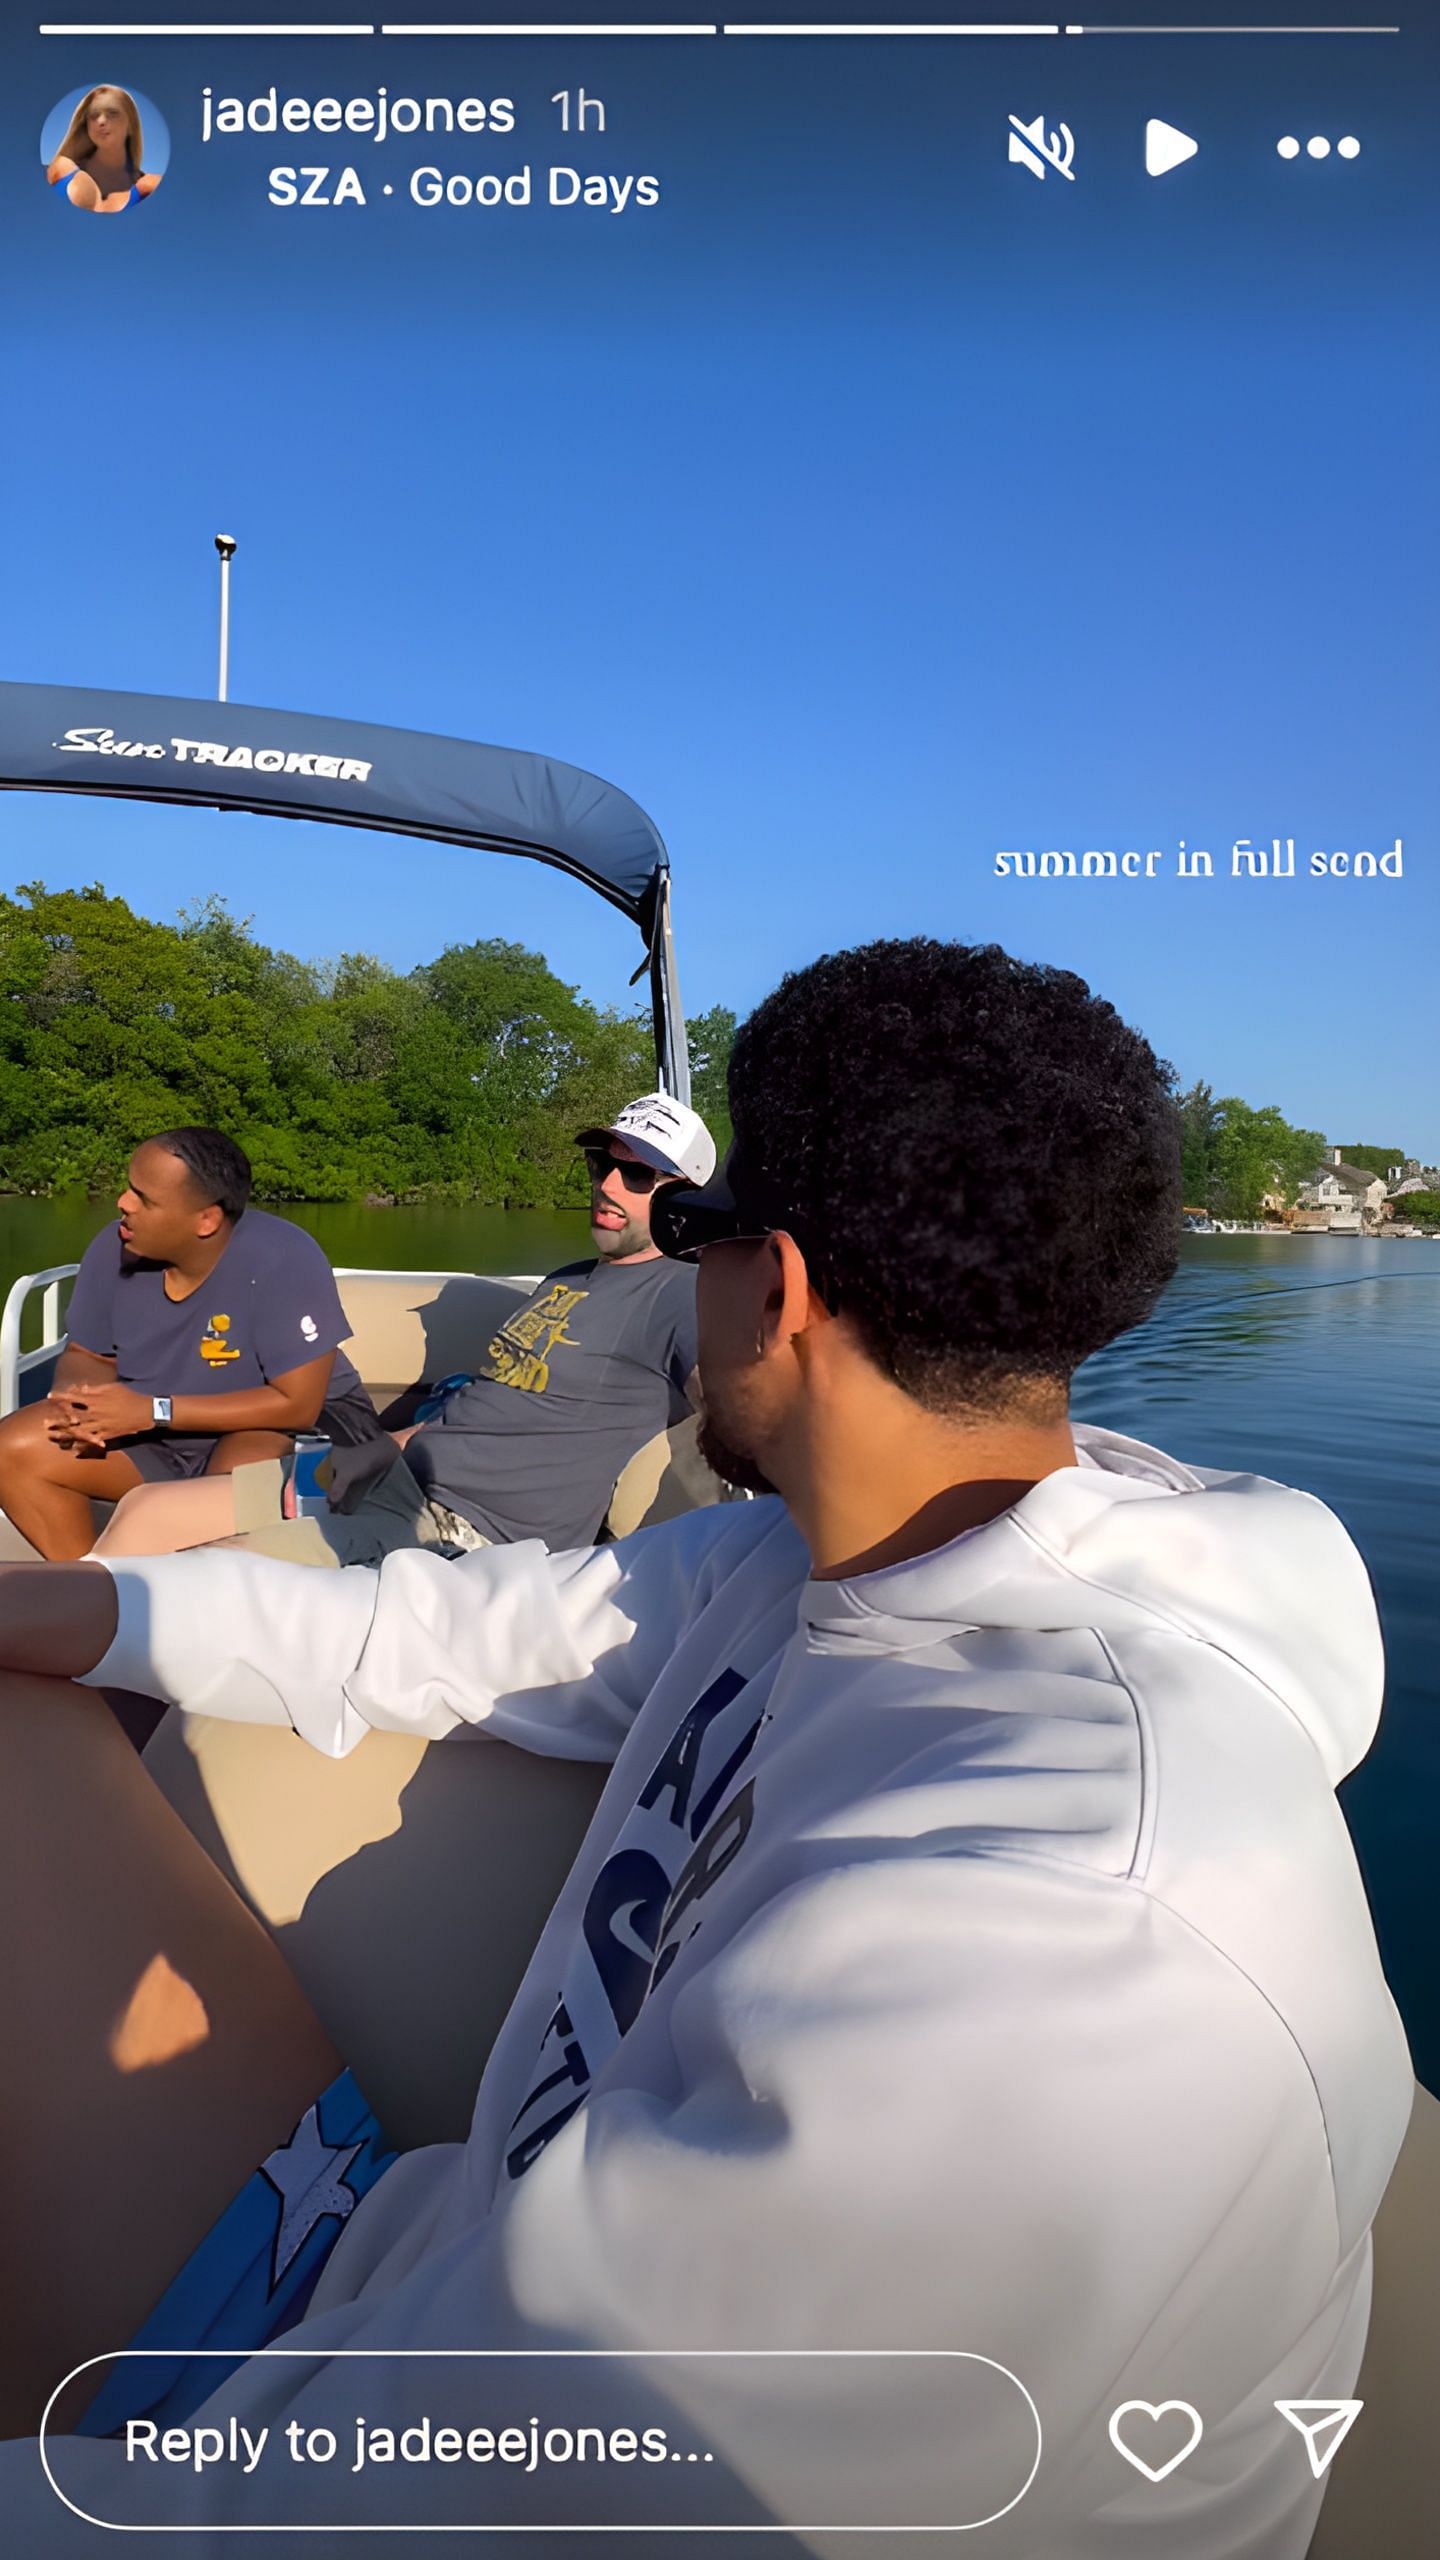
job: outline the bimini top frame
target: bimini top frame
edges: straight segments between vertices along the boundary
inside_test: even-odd
[[[660,1086],[684,1102],[689,1100],[688,1058],[670,925],[669,856],[655,825],[628,795],[588,772],[540,755],[441,736],[240,704],[64,687],[0,682],[0,788],[96,794],[222,808],[369,828],[538,860],[573,875],[633,920],[645,941]]]

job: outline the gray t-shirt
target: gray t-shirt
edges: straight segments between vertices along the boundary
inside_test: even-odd
[[[72,1343],[117,1361],[117,1380],[146,1394],[177,1398],[250,1391],[333,1350],[337,1352],[327,1401],[317,1426],[343,1445],[371,1437],[380,1431],[375,1409],[352,1364],[338,1346],[351,1331],[327,1257],[309,1233],[284,1219],[248,1208],[234,1227],[221,1257],[198,1289],[175,1301],[164,1288],[165,1266],[128,1255],[113,1224],[85,1250],[65,1318]],[[168,1443],[179,1450],[208,1451],[215,1438],[165,1434]]]
[[[555,1550],[593,1544],[628,1458],[689,1411],[684,1389],[697,1360],[694,1267],[659,1258],[620,1266],[592,1260],[553,1271],[491,1341],[482,1374],[452,1395],[440,1416],[412,1436],[403,1455],[426,1492],[498,1543],[538,1537]]]

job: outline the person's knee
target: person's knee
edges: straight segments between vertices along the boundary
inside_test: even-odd
[[[0,1450],[23,1446],[37,1438],[48,1436],[45,1431],[45,1406],[38,1403],[18,1408],[0,1420]]]
[[[45,1461],[55,1455],[55,1446],[46,1427],[46,1408],[42,1403],[20,1408],[0,1420],[0,1483],[22,1471],[29,1475],[46,1472]]]
[[[49,1734],[56,1718],[63,1720],[67,1730],[108,1727],[114,1719],[95,1710],[104,1704],[97,1692],[64,1675],[0,1668],[0,1728],[7,1765],[11,1765],[19,1733],[25,1728]]]
[[[144,1484],[125,1494],[94,1544],[93,1553],[106,1558],[171,1553],[222,1540],[234,1527],[233,1494],[228,1480],[198,1479]]]
[[[121,1496],[108,1521],[95,1540],[94,1552],[143,1554],[150,1551],[145,1544],[147,1525],[158,1505],[163,1516],[168,1488],[143,1483]]]

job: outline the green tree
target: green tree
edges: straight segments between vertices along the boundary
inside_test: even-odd
[[[1175,1096],[1175,1106],[1180,1126],[1182,1194],[1186,1206],[1211,1209],[1217,1205],[1216,1149],[1223,1122],[1224,1107],[1216,1100],[1208,1083],[1198,1082],[1186,1092]]]
[[[137,1140],[167,1125],[199,1120],[231,1129],[253,1159],[259,1196],[273,1199],[444,1196],[493,1204],[548,1206],[584,1201],[584,1176],[573,1133],[588,1121],[603,1121],[654,1081],[653,1055],[645,1019],[593,1006],[553,974],[540,954],[499,941],[453,947],[428,967],[404,977],[363,952],[320,967],[262,945],[217,896],[199,900],[170,925],[151,923],[99,888],[50,892],[39,882],[0,900],[0,1189],[115,1188]]]
[[[1250,1220],[1259,1216],[1264,1197],[1278,1193],[1288,1202],[1293,1200],[1300,1183],[1312,1176],[1322,1160],[1325,1144],[1318,1132],[1297,1129],[1287,1122],[1276,1106],[1252,1107],[1236,1096],[1219,1103],[1220,1120],[1213,1151],[1214,1206],[1224,1215]]]
[[[10,1187],[39,1190],[82,1185],[97,1192],[117,1185],[134,1144],[151,1129],[198,1116],[201,1093],[186,1031],[189,992],[186,960],[175,929],[150,923],[98,887],[50,893],[38,882],[0,901],[0,1016],[4,1016],[3,1055],[27,1088],[22,1106],[0,1121],[0,1179]]]
[[[451,948],[415,976],[459,1037],[476,1098],[477,1136],[482,1129],[489,1149],[488,1197],[512,1206],[581,1205],[585,1197],[583,1166],[573,1144],[577,1128],[611,1119],[623,1103],[654,1084],[653,1050],[646,1018],[594,1007],[555,975],[541,956],[512,943],[491,940]]]
[[[731,1009],[716,1005],[686,1025],[694,1107],[705,1121],[714,1138],[722,1159],[732,1134],[727,1091],[727,1069],[737,1029],[737,1017]]]

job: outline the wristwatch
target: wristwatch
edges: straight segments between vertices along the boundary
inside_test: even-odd
[[[170,1427],[172,1419],[172,1397],[158,1394],[152,1397],[152,1420],[155,1427]]]

